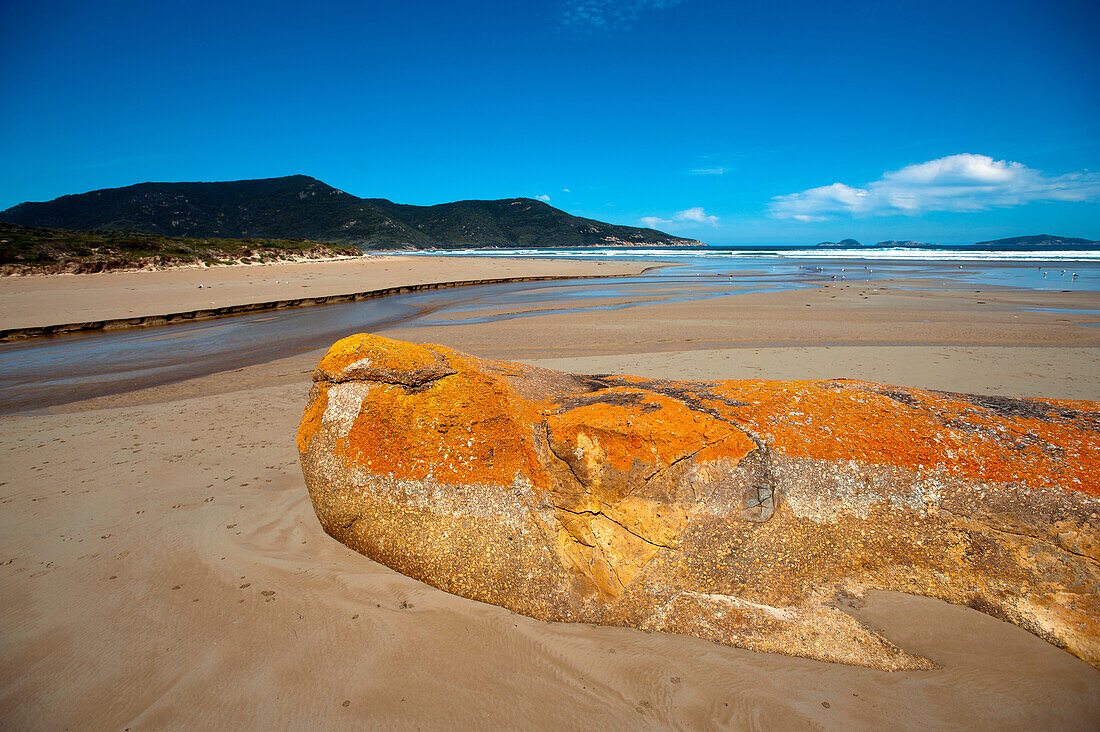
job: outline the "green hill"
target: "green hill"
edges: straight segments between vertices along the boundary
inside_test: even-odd
[[[615,225],[570,215],[543,202],[525,198],[483,201],[473,200],[430,206],[401,205],[384,199],[361,199],[308,176],[298,175],[280,178],[210,183],[149,183],[64,196],[48,202],[26,202],[0,212],[0,221],[26,226],[87,231],[121,231],[190,238],[304,239],[355,245],[368,248],[552,247],[597,246],[698,246],[698,241],[672,236],[655,230]]]

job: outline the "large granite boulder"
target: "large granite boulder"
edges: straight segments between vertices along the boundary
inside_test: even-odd
[[[932,668],[932,661],[906,653],[844,611],[871,589],[894,590],[945,599],[1008,620],[1100,667],[1100,403],[988,397],[901,388],[851,380],[683,382],[620,376],[582,376],[475,358],[441,346],[422,346],[359,334],[336,343],[320,363],[297,440],[304,474],[320,523],[330,535],[372,559],[443,590],[545,620],[599,623],[694,635],[733,646],[894,670]]]

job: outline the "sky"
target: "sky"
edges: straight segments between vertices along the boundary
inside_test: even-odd
[[[806,244],[843,238],[961,243],[1036,233],[1100,238],[1100,2],[1068,0],[979,2],[843,1],[578,0],[282,2],[172,2],[11,0],[0,7],[0,206],[146,181],[211,181],[307,174],[355,195],[423,205],[463,199],[538,197],[570,213],[620,224],[650,226],[717,245]]]

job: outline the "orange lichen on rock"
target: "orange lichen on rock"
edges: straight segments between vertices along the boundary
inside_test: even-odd
[[[1096,413],[1096,404],[1076,401],[1072,407],[1046,400],[1015,400],[893,388],[857,381],[774,381],[748,380],[717,383],[714,393],[745,405],[732,407],[712,401],[714,407],[762,437],[776,449],[791,455],[830,460],[854,460],[888,464],[923,471],[947,471],[962,477],[1039,486],[1058,486],[1100,496],[1100,429],[1083,428],[1080,414]],[[1070,419],[1064,415],[1071,410],[1077,414]]]
[[[529,443],[532,426],[538,412],[533,405],[516,397],[499,381],[474,373],[463,372],[434,382],[430,388],[421,392],[410,392],[401,385],[379,384],[373,386],[355,422],[336,448],[348,465],[386,473],[403,480],[422,480],[429,476],[442,483],[511,483],[517,476],[540,477],[543,472]]]
[[[627,388],[615,387],[598,391],[600,400],[547,417],[548,436],[556,454],[568,462],[581,481],[591,486],[597,497],[606,493],[608,499],[619,499],[612,486],[624,491],[632,486],[632,481],[623,477],[633,474],[640,480],[657,470],[693,455],[703,462],[725,458],[736,463],[757,447],[745,432],[728,423],[700,413],[665,395],[649,393]]]
[[[331,347],[320,363],[315,373],[315,380],[340,380],[346,376],[345,372],[351,366],[359,364],[383,373],[388,372],[396,375],[415,374],[439,364],[439,355],[426,347],[384,339],[365,339],[359,336],[350,336],[339,341]]]
[[[683,404],[664,395],[614,387],[600,391],[603,401],[590,404],[558,414],[552,422],[552,431],[562,442],[575,442],[581,434],[599,436],[603,468],[609,467],[624,471],[629,470],[636,461],[667,464],[709,447],[716,447],[713,457],[724,456],[740,459],[756,446],[745,432],[727,423],[692,410]]]
[[[685,382],[610,375],[584,376],[474,358],[437,345],[420,346],[363,334],[339,341],[320,364],[298,435],[302,466],[317,515],[330,535],[378,561],[445,590],[547,620],[585,621],[691,634],[731,645],[890,669],[930,669],[932,662],[901,650],[836,606],[837,597],[860,596],[873,588],[923,594],[967,605],[1015,623],[1100,667],[1100,405],[1090,402],[1016,399],[945,393],[846,380]]]
[[[322,427],[322,419],[328,405],[328,387],[318,388],[316,393],[311,398],[298,428],[296,442],[299,452],[304,452],[308,447],[310,438]]]

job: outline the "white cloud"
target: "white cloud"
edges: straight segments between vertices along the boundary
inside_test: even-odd
[[[720,217],[713,215],[707,215],[702,207],[694,207],[675,213],[672,220],[683,222],[691,222],[713,226],[717,226]]]
[[[690,173],[694,175],[723,175],[727,172],[727,168],[721,167],[715,168],[704,168],[691,170]]]
[[[570,193],[571,192],[569,188],[562,188],[563,192],[568,193]]]
[[[719,220],[718,216],[706,214],[702,207],[693,207],[678,212],[668,219],[652,216],[641,217],[640,221],[645,227],[654,228],[661,226],[672,228],[682,228],[700,225],[706,225],[717,227]]]
[[[774,197],[768,207],[771,217],[804,221],[821,221],[838,215],[861,216],[900,214],[916,215],[929,211],[976,211],[996,207],[1015,206],[1037,201],[1083,201],[1100,197],[1100,176],[1086,172],[1051,177],[1017,162],[994,159],[985,155],[959,154],[908,166],[885,174],[879,179],[859,188],[840,183]]]
[[[681,0],[563,0],[559,22],[562,27],[581,31],[603,31],[630,28],[642,12],[653,10],[659,10],[677,5]]]
[[[537,199],[545,202],[549,202],[551,199],[549,195],[544,194],[534,197]]]

